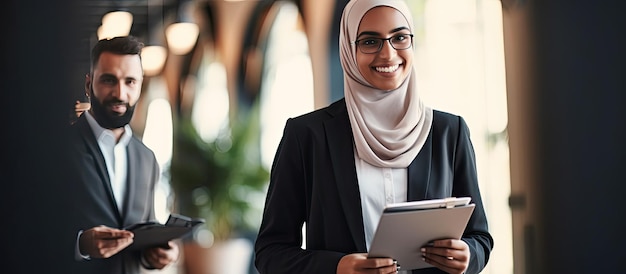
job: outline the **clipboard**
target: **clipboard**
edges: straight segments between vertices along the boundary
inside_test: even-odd
[[[127,249],[136,250],[153,247],[168,247],[167,243],[172,240],[184,237],[190,234],[195,227],[205,223],[204,219],[193,219],[189,217],[177,214],[170,214],[166,223],[164,225],[157,222],[148,222],[140,223],[129,226],[123,229],[133,232],[134,235],[133,242]]]
[[[408,270],[434,267],[423,261],[420,248],[437,239],[460,239],[475,207],[475,203],[470,205],[471,197],[450,198],[427,200],[393,204],[388,205],[384,210],[373,238],[367,258],[378,258],[383,257],[396,259],[403,270]]]

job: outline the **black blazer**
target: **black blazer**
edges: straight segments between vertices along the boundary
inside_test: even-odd
[[[104,158],[96,139],[84,114],[70,128],[72,142],[73,163],[74,173],[71,180],[74,206],[72,210],[73,216],[69,232],[76,234],[80,230],[85,230],[95,226],[102,225],[117,228],[121,228],[135,223],[155,220],[153,203],[155,186],[159,178],[159,168],[154,153],[136,138],[132,137],[128,145],[128,179],[123,212],[119,211],[113,194]],[[123,250],[123,251],[107,259],[96,259],[86,260],[75,263],[77,273],[139,273],[140,269],[139,261],[140,251]]]
[[[353,139],[345,101],[341,99],[327,107],[296,118],[288,119],[273,164],[261,227],[255,245],[255,264],[260,273],[335,273],[340,258],[348,253],[367,252],[364,233],[359,189],[354,161]],[[487,222],[478,186],[474,153],[470,140],[467,126],[461,117],[435,110],[431,131],[424,146],[408,168],[408,201],[436,198],[470,196],[476,207],[462,238],[470,247],[471,256],[468,274],[481,272],[487,262],[493,245],[493,239],[488,231]],[[306,222],[306,250],[301,249],[302,224]],[[434,268],[413,271],[413,273],[445,273]]]

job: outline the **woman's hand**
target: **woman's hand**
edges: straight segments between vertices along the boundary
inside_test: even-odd
[[[443,240],[439,240],[433,241],[431,245],[425,246],[421,250],[424,261],[450,274],[459,274],[464,273],[467,269],[469,264],[470,256],[469,246],[464,241],[455,239],[447,239]]]
[[[389,258],[367,258],[367,253],[356,253],[352,254],[349,254],[341,258],[337,267],[337,274],[345,274],[368,273],[377,274],[396,273],[400,268],[393,259]]]

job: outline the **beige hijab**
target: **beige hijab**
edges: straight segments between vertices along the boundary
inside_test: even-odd
[[[352,0],[345,7],[341,19],[339,45],[340,49],[340,58],[344,73],[344,94],[355,143],[357,156],[372,165],[380,167],[405,168],[412,162],[423,146],[428,136],[432,124],[433,110],[425,106],[418,95],[414,67],[405,81],[395,90],[387,91],[376,89],[365,80],[359,71],[356,61],[356,45],[352,43],[356,38],[359,25],[362,18],[368,10],[378,6],[388,6],[396,9],[404,15],[411,31],[414,31],[413,20],[409,9],[404,0]]]

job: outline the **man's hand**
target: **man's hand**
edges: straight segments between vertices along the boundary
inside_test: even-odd
[[[99,227],[94,227],[83,232],[80,237],[79,242],[80,253],[83,255],[87,255],[93,258],[108,258],[116,254],[131,244],[134,236],[132,232],[103,226],[97,226]]]
[[[444,240],[437,240],[432,242],[432,245],[426,246],[421,249],[422,255],[425,261],[426,262],[450,274],[457,274],[464,273],[467,269],[469,264],[470,256],[469,246],[463,240],[449,239]]]
[[[353,254],[349,254],[341,258],[337,267],[337,274],[345,274],[368,273],[376,274],[381,273],[381,274],[388,273],[396,273],[399,269],[394,260],[390,258],[374,258],[368,259],[366,253],[357,253]]]
[[[172,241],[168,241],[168,248],[158,247],[152,248],[145,250],[143,255],[147,263],[152,267],[159,269],[163,269],[164,267],[177,260],[179,256],[179,246]]]

